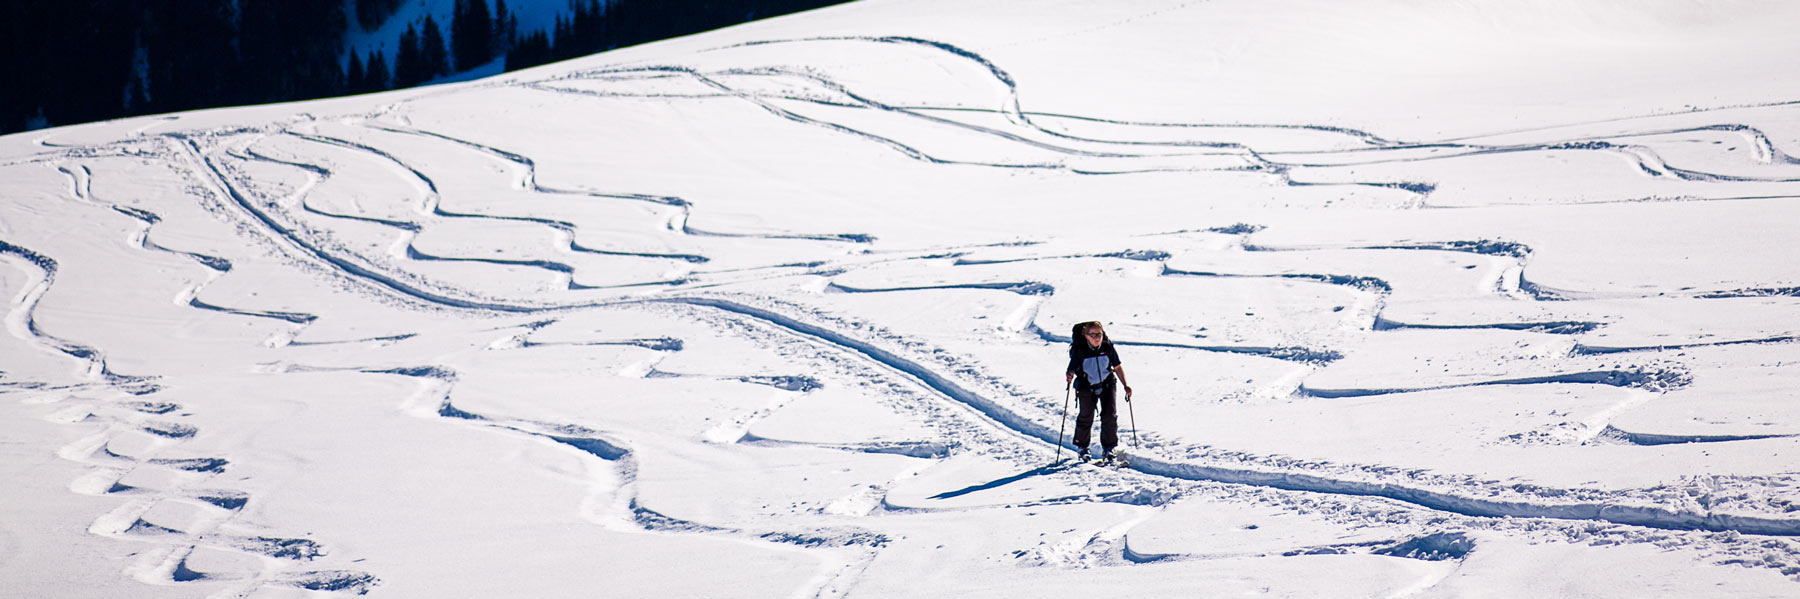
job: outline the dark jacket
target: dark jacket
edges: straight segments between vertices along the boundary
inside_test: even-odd
[[[1104,341],[1099,348],[1093,348],[1084,341],[1077,340],[1070,348],[1070,359],[1066,372],[1075,373],[1078,381],[1082,386],[1090,388],[1103,386],[1112,383],[1114,377],[1111,368],[1120,364],[1120,359],[1110,340]]]

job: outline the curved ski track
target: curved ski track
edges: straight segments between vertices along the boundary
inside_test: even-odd
[[[1718,173],[1671,165],[1643,138],[1713,133],[1740,135],[1751,141],[1760,164],[1776,166],[1800,164],[1757,128],[1735,124],[1642,131],[1529,144],[1489,145],[1457,140],[1433,143],[1399,143],[1359,130],[1316,125],[1151,123],[1025,111],[1012,75],[977,53],[945,43],[908,37],[840,37],[765,41],[758,44],[857,42],[905,47],[976,65],[1007,91],[995,108],[894,106],[869,98],[821,74],[786,68],[737,69],[711,73],[676,65],[598,69],[562,78],[592,80],[625,77],[686,77],[793,123],[842,133],[928,163],[1067,170],[1083,174],[1113,174],[1053,163],[1013,164],[943,159],[904,141],[813,117],[777,103],[863,109],[961,130],[1067,156],[1157,160],[1185,152],[1241,158],[1241,169],[1270,173],[1289,185],[1309,185],[1288,176],[1293,168],[1427,161],[1472,155],[1553,151],[1595,151],[1624,156],[1648,176],[1707,182],[1800,182],[1800,176]],[[649,299],[601,299],[553,303],[483,297],[405,272],[391,260],[356,254],[239,185],[203,143],[240,136],[284,135],[369,155],[411,173],[427,191],[419,221],[397,221],[320,211],[300,199],[301,210],[316,217],[366,222],[392,228],[408,250],[398,260],[456,260],[545,270],[567,277],[575,268],[554,260],[505,260],[429,255],[411,248],[411,239],[436,219],[489,219],[536,224],[561,233],[568,251],[705,264],[705,255],[605,252],[574,243],[577,222],[450,212],[439,206],[435,182],[400,157],[368,144],[279,128],[153,134],[162,146],[125,141],[110,147],[60,147],[14,163],[55,163],[70,179],[70,196],[93,203],[87,167],[68,168],[68,161],[109,152],[136,154],[184,166],[220,200],[293,256],[381,294],[420,306],[490,314],[551,314],[607,306],[672,304],[753,320],[897,373],[969,412],[1015,445],[1049,455],[1054,439],[1050,406],[997,380],[967,380],[894,338],[868,338],[793,311],[739,296],[678,294],[689,281],[662,281],[672,293]],[[94,414],[109,420],[108,432],[64,448],[60,455],[95,467],[75,488],[134,497],[134,501],[97,519],[90,533],[159,545],[161,561],[137,573],[145,581],[192,580],[186,559],[198,546],[221,546],[286,560],[245,583],[249,588],[267,582],[313,590],[364,592],[379,582],[367,572],[295,570],[322,549],[307,539],[231,537],[210,532],[250,500],[242,492],[182,484],[156,490],[118,485],[117,474],[141,467],[210,475],[229,467],[226,458],[165,459],[124,455],[108,450],[109,436],[124,430],[142,431],[175,446],[196,433],[192,427],[162,418],[180,407],[136,398],[156,392],[154,379],[110,372],[102,351],[40,331],[31,314],[56,277],[56,260],[0,239],[0,253],[36,280],[5,321],[12,335],[86,363],[95,385],[78,389],[111,398],[92,402]],[[1396,501],[1458,517],[1572,520],[1664,529],[1800,536],[1800,519],[1742,516],[1647,505],[1624,496],[1537,488],[1352,465],[1299,463],[1279,456],[1254,456],[1152,438],[1132,467],[1143,476]],[[1143,128],[1202,132],[1223,129],[1284,129],[1336,136],[1359,149],[1262,152],[1239,142],[1195,140],[1173,142],[1083,137],[1037,123],[1050,118]],[[511,165],[517,187],[533,193],[648,203],[671,208],[670,230],[681,235],[803,239],[867,244],[867,236],[756,236],[694,230],[686,224],[695,204],[665,194],[554,189],[536,182],[536,162],[526,156],[425,130],[368,124],[373,129],[433,139],[478,151]],[[586,427],[494,419],[456,409],[448,400],[455,373],[436,367],[364,371],[414,377],[446,385],[434,415],[553,440],[617,465],[629,482],[636,467],[629,443]],[[864,554],[858,569],[886,542],[879,534],[755,531],[681,521],[641,508],[632,498],[625,517],[637,530],[722,535],[810,547],[854,547]],[[832,91],[850,102],[737,90],[719,80],[727,74],[790,78]],[[210,271],[208,282],[232,275],[229,260],[158,246],[146,234],[161,218],[145,210],[115,205],[112,209],[144,224],[135,242],[143,250],[184,256]],[[182,531],[140,518],[156,502],[176,502],[206,514],[204,528]],[[239,309],[198,300],[203,283],[185,292],[192,308],[307,326],[316,315]],[[1373,249],[1482,252],[1509,256],[1523,264],[1529,249],[1477,241],[1451,241],[1439,246]],[[281,165],[307,172],[314,184],[333,175],[325,166],[268,156],[248,147],[224,151],[234,159]],[[1352,274],[1276,275],[1384,295],[1386,282]],[[1486,384],[1609,383],[1628,372],[1575,374]],[[1634,443],[1725,442],[1774,436],[1676,437],[1616,431]],[[1008,130],[937,116],[931,113],[999,114],[1017,128]],[[1591,330],[1595,322],[1495,324],[1499,328],[1538,327],[1563,335]],[[1344,184],[1396,188],[1423,198],[1434,188],[1429,182],[1363,182]],[[986,287],[1017,293],[1052,295],[1055,289],[1030,282]],[[1521,278],[1513,293],[1535,300],[1558,299]],[[554,86],[555,79],[521,85],[550,93],[599,94]],[[27,382],[7,382],[12,390],[61,391]],[[662,100],[700,100],[686,95],[617,95]],[[1377,320],[1368,329],[1427,327]],[[1278,352],[1279,348],[1195,348],[1199,350]],[[1695,291],[1693,297],[1731,297],[1723,291]],[[1118,150],[1157,147],[1177,154]],[[945,448],[925,448],[924,455],[943,455]],[[1194,169],[1151,167],[1123,172]],[[1169,271],[1166,276],[1220,276]]]
[[[89,363],[84,383],[57,385],[28,382],[6,382],[0,389],[27,390],[39,397],[38,402],[66,406],[58,415],[70,423],[103,424],[102,430],[57,449],[60,458],[93,468],[69,487],[76,494],[118,496],[128,501],[95,519],[86,531],[90,534],[149,545],[125,571],[139,581],[154,584],[208,580],[228,582],[228,592],[242,597],[265,585],[362,594],[379,582],[375,576],[361,571],[307,569],[306,564],[326,551],[320,542],[300,537],[247,536],[220,532],[253,498],[242,491],[215,486],[210,480],[229,469],[230,460],[218,457],[156,457],[167,452],[180,455],[179,446],[199,433],[197,427],[179,422],[181,405],[153,400],[160,387],[153,376],[123,376],[108,369],[103,351],[50,335],[38,328],[33,313],[56,279],[56,260],[0,239],[0,254],[20,259],[37,272],[37,280],[7,314],[8,329],[14,336]],[[149,231],[163,220],[155,213],[98,199],[90,191],[91,172],[84,165],[78,169],[58,167],[72,179],[71,195],[77,201],[102,205],[143,224],[132,240],[139,250],[184,256],[210,271],[206,281],[181,291],[189,307],[257,318],[276,319],[301,328],[315,319],[312,315],[235,309],[211,305],[196,299],[201,289],[229,273],[232,264],[224,258],[163,247],[148,240]],[[240,552],[265,558],[254,572],[199,573],[187,566],[190,559],[200,549]],[[128,436],[138,439],[123,450],[116,446]]]

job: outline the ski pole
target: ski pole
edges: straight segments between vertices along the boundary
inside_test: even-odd
[[[1127,406],[1131,419],[1133,439],[1133,445],[1136,450],[1141,450],[1141,443],[1138,436],[1138,428],[1135,422],[1135,412],[1131,398],[1132,394],[1128,391],[1126,397]]]
[[[1063,432],[1067,421],[1066,415],[1069,398],[1069,393],[1072,388],[1072,380],[1065,387],[1065,400],[1062,407],[1062,412],[1059,418],[1059,434],[1056,446],[1056,463],[1060,463],[1060,451],[1062,447]]]

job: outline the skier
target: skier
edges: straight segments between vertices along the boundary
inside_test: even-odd
[[[1088,449],[1095,408],[1100,409],[1102,461],[1109,463],[1114,459],[1113,450],[1118,442],[1118,431],[1114,381],[1123,385],[1128,401],[1132,392],[1114,346],[1106,336],[1101,323],[1096,320],[1074,324],[1069,352],[1070,357],[1066,371],[1066,382],[1075,386],[1079,407],[1073,441],[1083,462],[1089,459]]]

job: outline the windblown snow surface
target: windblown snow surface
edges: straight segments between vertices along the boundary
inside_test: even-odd
[[[1796,597],[1800,584],[1800,39],[1789,33],[1800,11],[1787,2],[870,0],[482,80],[371,96],[114,121],[0,137],[0,432],[0,594],[9,597],[1230,597]],[[1128,471],[1070,465],[1062,372],[1071,323],[1106,321],[1137,393],[1124,419]]]

